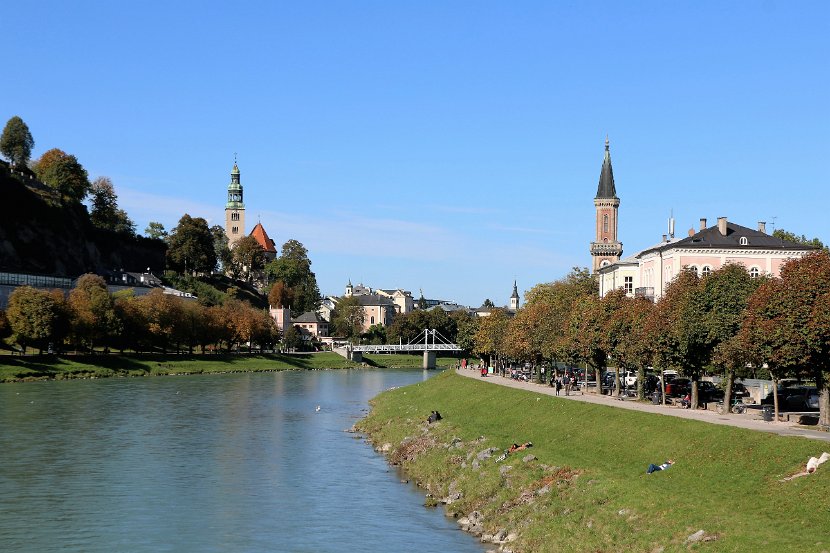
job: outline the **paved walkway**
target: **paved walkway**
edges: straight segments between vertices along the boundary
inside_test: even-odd
[[[620,400],[612,396],[598,395],[591,393],[573,392],[565,397],[563,389],[558,397],[568,400],[580,401],[618,408],[647,412],[701,421],[715,424],[728,425],[753,430],[773,433],[785,436],[797,436],[830,442],[830,432],[809,429],[792,422],[765,422],[760,417],[760,413],[756,411],[743,414],[719,414],[715,411],[682,409],[678,407],[658,405],[638,401],[634,399]],[[494,384],[530,391],[538,394],[555,395],[555,389],[549,386],[531,382],[522,382],[499,376],[489,376],[483,379],[478,370],[464,369],[457,369],[457,374]]]

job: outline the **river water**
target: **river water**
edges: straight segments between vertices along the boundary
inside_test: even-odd
[[[417,371],[371,370],[339,370],[0,384],[0,552],[335,552],[484,552],[484,548],[436,509],[425,509],[423,492],[400,482],[400,477],[367,443],[344,431],[365,414],[369,399],[383,390],[427,379],[432,373]]]

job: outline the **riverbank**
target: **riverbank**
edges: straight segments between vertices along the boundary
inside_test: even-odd
[[[808,458],[828,449],[826,442],[785,437],[695,421],[566,400],[464,378],[449,371],[423,383],[383,393],[372,401],[372,412],[356,426],[381,450],[429,493],[427,503],[444,503],[448,515],[458,517],[462,525],[498,547],[517,552],[590,551],[685,551],[689,549],[716,551],[830,551],[830,541],[825,530],[830,524],[826,501],[830,487],[830,468],[822,467],[816,474],[786,482],[779,480],[802,469]],[[503,462],[495,461],[510,444],[530,441],[533,447],[509,455]],[[646,476],[646,466],[672,458],[677,463],[669,470]],[[444,418],[436,424],[425,424],[426,416],[436,408]]]
[[[370,367],[381,368],[420,368],[424,359],[419,355],[365,355],[363,363],[354,363],[331,351],[305,354],[204,354],[185,355],[163,354],[113,354],[58,356],[53,355],[31,356],[0,356],[0,382],[13,382],[37,380],[61,380],[66,379],[152,376],[290,370],[310,370]],[[436,362],[439,368],[453,367],[457,359],[449,357],[439,357]]]

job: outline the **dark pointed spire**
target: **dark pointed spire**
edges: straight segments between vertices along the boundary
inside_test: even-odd
[[[511,298],[519,298],[516,280],[514,280],[513,292],[512,293]]]
[[[596,198],[617,198],[610,155],[610,149],[608,137],[606,137],[605,146],[605,154],[600,177]]]

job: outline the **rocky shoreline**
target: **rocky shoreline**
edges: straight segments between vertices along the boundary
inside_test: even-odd
[[[412,468],[425,456],[437,454],[447,459],[446,467],[452,467],[443,478],[427,480],[413,477],[414,483],[426,492],[425,506],[442,506],[446,516],[454,518],[460,529],[477,537],[481,542],[495,546],[487,553],[518,553],[522,552],[522,526],[504,523],[510,520],[510,512],[520,507],[530,505],[546,495],[561,492],[570,487],[581,473],[567,467],[549,466],[538,462],[536,456],[526,451],[511,454],[494,447],[483,447],[487,440],[483,435],[466,443],[459,437],[442,438],[443,429],[441,421],[434,423],[421,423],[418,428],[419,434],[406,437],[398,443],[384,441],[359,423],[347,431],[361,433],[375,451],[385,456],[390,465],[398,467],[408,476],[412,476]],[[464,482],[471,475],[488,478],[488,465],[499,466],[492,476],[501,486],[514,491],[507,502],[498,497],[470,498]],[[476,508],[464,509],[472,503]]]

